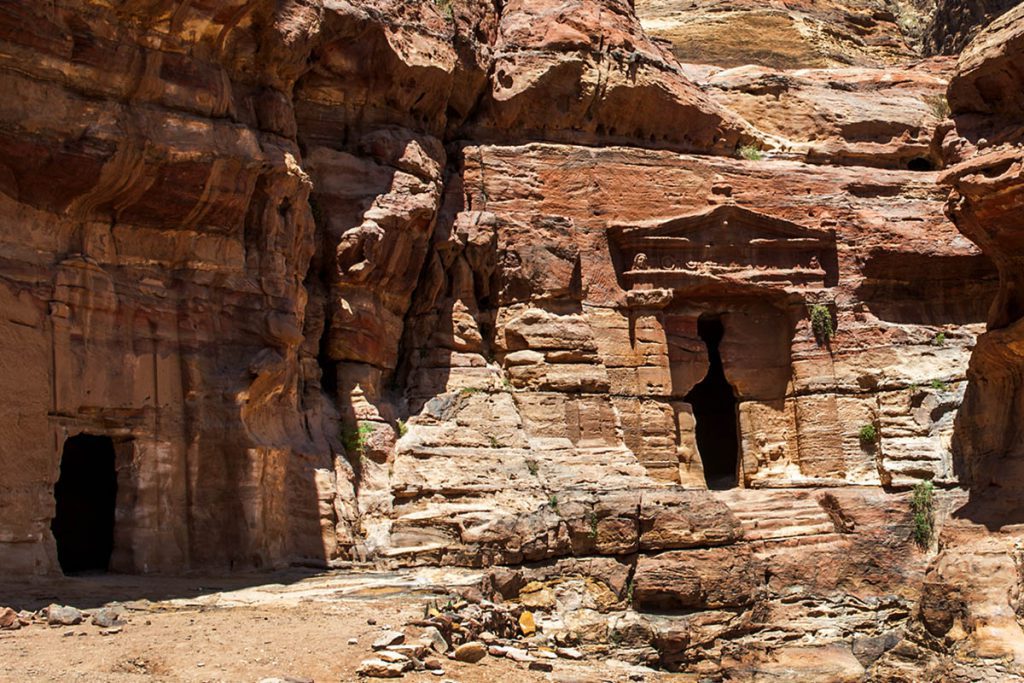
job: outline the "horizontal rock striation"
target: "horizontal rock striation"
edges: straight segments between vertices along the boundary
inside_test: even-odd
[[[1019,675],[1018,558],[1011,545],[1012,502],[978,507],[996,486],[1016,486],[1019,320],[1020,12],[1008,12],[959,57],[910,62],[924,14],[912,4],[758,10],[737,5],[710,22],[706,9],[628,0],[399,2],[395,0],[187,3],[62,1],[0,8],[0,78],[13,95],[0,102],[0,415],[0,562],[9,574],[54,574],[79,568],[143,573],[303,564],[317,567],[439,565],[486,567],[489,592],[552,612],[579,639],[616,643],[627,658],[676,670],[738,679],[895,680]],[[754,15],[795,35],[793,53],[746,59],[736,43],[705,65],[691,48],[706,33],[732,35]],[[910,489],[926,479],[935,485],[925,534]],[[113,549],[97,560],[65,540],[84,534]],[[787,43],[770,31],[757,39],[785,52]]]

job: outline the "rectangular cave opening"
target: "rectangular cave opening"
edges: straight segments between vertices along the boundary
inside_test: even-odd
[[[738,484],[739,454],[739,434],[737,404],[735,393],[725,375],[719,348],[725,331],[720,315],[704,314],[698,320],[698,335],[706,345],[709,361],[709,368],[704,378],[684,398],[692,407],[695,423],[695,437],[708,488],[714,490],[734,489]]]
[[[56,515],[50,524],[56,542],[59,563],[64,575],[108,572],[113,549],[117,482],[114,442],[110,437],[87,434],[80,434],[66,439],[63,447],[59,477],[54,488]]]

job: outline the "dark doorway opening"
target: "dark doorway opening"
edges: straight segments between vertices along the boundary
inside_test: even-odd
[[[703,316],[698,321],[698,334],[707,346],[710,367],[704,379],[694,387],[684,399],[692,405],[695,420],[696,441],[702,462],[708,488],[719,490],[736,487],[738,480],[738,434],[737,405],[733,390],[725,376],[719,349],[724,333],[724,328],[719,318]]]
[[[56,540],[59,564],[65,574],[107,571],[113,548],[115,510],[117,486],[114,444],[110,437],[81,434],[67,439],[63,449],[59,478],[55,486],[56,514],[50,528]]]

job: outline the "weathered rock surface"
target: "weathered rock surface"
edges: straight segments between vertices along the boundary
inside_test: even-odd
[[[915,54],[928,18],[928,4],[917,0],[901,2],[880,2],[872,0],[857,0],[768,4],[738,0],[726,2],[663,0],[636,0],[637,11],[646,28],[654,35],[672,42],[672,50],[681,61],[732,66],[752,64],[789,69],[846,65],[875,66],[904,62]]]
[[[621,0],[408,3],[395,0],[97,4],[64,0],[0,9],[0,79],[15,96],[0,103],[0,427],[0,561],[10,574],[57,572],[68,557],[62,510],[99,505],[94,494],[67,495],[62,466],[77,447],[117,482],[105,512],[114,552],[86,569],[149,572],[372,560],[379,565],[528,565],[491,571],[483,588],[530,610],[458,637],[439,620],[424,645],[482,658],[502,628],[553,640],[521,661],[543,665],[555,646],[615,644],[626,659],[705,675],[815,680],[910,677],[915,668],[952,679],[1021,676],[1019,504],[1024,471],[1018,464],[1022,325],[1022,13],[1013,9],[980,34],[958,59],[916,59],[927,15],[912,3],[690,6]],[[935,482],[939,544],[917,548],[908,488],[925,479]],[[363,675],[400,677],[413,658],[383,642]]]

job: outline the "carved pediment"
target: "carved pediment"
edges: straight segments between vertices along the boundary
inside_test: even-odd
[[[802,226],[792,222],[731,205],[717,207],[705,212],[673,219],[655,226],[639,226],[615,228],[609,233],[621,284],[627,289],[666,288],[676,290],[711,287],[715,284],[752,286],[786,290],[820,288],[835,285],[838,273],[835,236],[833,232]]]

